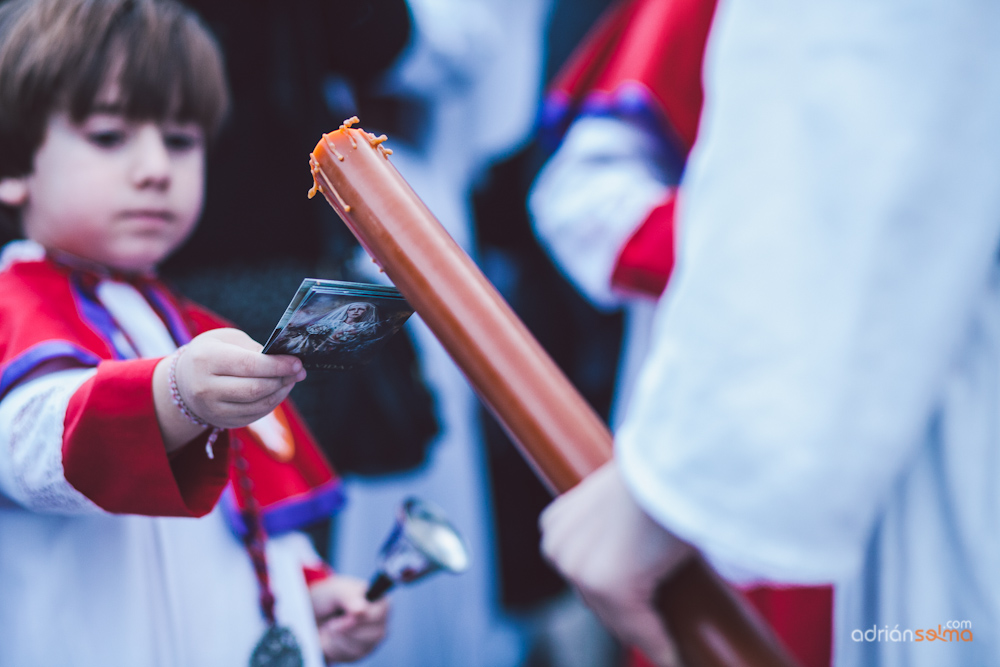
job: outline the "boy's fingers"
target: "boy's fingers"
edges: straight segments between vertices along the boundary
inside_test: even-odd
[[[357,618],[349,615],[339,615],[320,621],[321,627],[331,633],[343,636],[348,636],[348,633],[352,631],[357,627],[359,622]]]
[[[369,604],[362,596],[352,596],[342,598],[340,602],[343,609],[347,614],[352,615],[361,619],[365,618],[365,613]]]
[[[222,401],[220,404],[232,411],[234,415],[247,416],[262,415],[268,413],[280,404],[287,397],[291,390],[292,386],[290,385],[257,400],[248,402],[228,401]]]
[[[372,620],[378,623],[382,623],[388,619],[390,607],[390,601],[388,597],[384,597],[371,605],[372,612],[369,617]]]
[[[254,340],[244,332],[238,329],[232,328],[222,328],[213,330],[204,335],[212,339],[225,343],[231,344],[252,352],[259,352],[263,349],[262,345]]]
[[[284,400],[292,387],[287,387],[260,400],[248,403],[216,401],[211,411],[204,418],[214,425],[226,428],[238,428],[249,424],[268,414]]]
[[[373,603],[364,600],[361,606],[357,611],[363,623],[377,627],[385,621],[388,615],[389,603],[388,598],[384,598]]]
[[[229,376],[215,377],[212,382],[214,390],[221,401],[229,403],[248,404],[264,401],[273,395],[289,388],[293,384],[289,378],[275,377],[249,378]]]
[[[330,630],[329,633],[325,633],[323,651],[329,661],[336,662],[353,662],[364,656],[370,651],[371,647],[342,634],[337,630]]]
[[[289,355],[264,355],[256,351],[252,351],[234,346],[228,346],[214,358],[209,368],[214,375],[248,378],[270,378],[293,377],[299,374],[303,369],[301,360]]]
[[[384,627],[360,624],[344,618],[338,618],[321,624],[321,632],[331,639],[331,645],[335,646],[341,660],[349,658],[356,659],[368,653],[385,635]]]

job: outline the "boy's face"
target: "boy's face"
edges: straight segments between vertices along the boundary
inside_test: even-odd
[[[205,158],[203,130],[196,124],[128,120],[115,110],[113,90],[92,115],[76,126],[65,112],[51,116],[44,141],[34,156],[34,173],[20,179],[4,179],[0,192],[7,204],[20,205],[24,235],[48,248],[58,249],[118,270],[129,272],[151,270],[185,240],[194,227],[202,208]]]

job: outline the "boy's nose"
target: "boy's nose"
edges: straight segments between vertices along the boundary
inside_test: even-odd
[[[135,142],[135,150],[132,167],[132,178],[134,186],[142,188],[150,187],[157,188],[166,188],[170,182],[170,155],[164,140],[161,130],[153,124],[146,124],[139,129]]]

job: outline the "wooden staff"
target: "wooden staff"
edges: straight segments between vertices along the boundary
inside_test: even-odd
[[[466,253],[458,246],[388,160],[390,152],[381,144],[386,140],[350,126],[358,120],[354,117],[319,141],[310,159],[315,184],[310,196],[320,191],[367,250],[430,328],[543,481],[556,493],[566,492],[612,457],[612,437],[607,427],[566,378]],[[793,663],[768,628],[718,577],[702,559],[695,557],[659,588],[654,601],[688,667],[794,667]]]

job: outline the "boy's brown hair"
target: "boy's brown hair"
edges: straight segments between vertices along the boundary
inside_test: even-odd
[[[209,138],[216,133],[226,113],[229,101],[222,59],[218,45],[193,12],[170,0],[0,0],[0,178],[24,176],[32,172],[34,155],[43,139],[52,112],[67,111],[74,122],[82,122],[94,109],[96,97],[112,72],[117,70],[122,114],[133,120],[175,120],[199,123]]]

